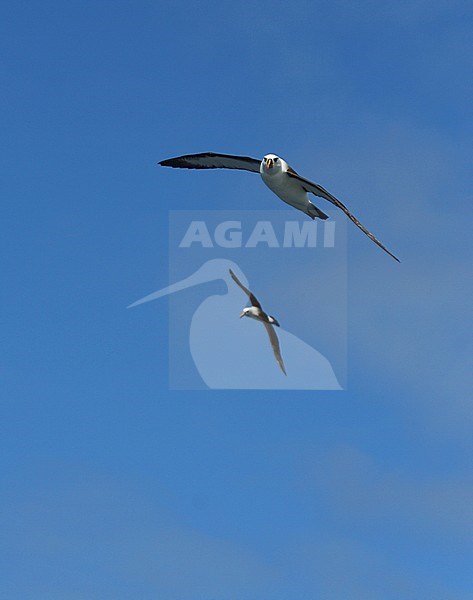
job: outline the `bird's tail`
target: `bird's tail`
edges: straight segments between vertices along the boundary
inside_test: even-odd
[[[307,213],[312,219],[319,218],[323,220],[325,220],[329,218],[326,214],[310,202],[310,206],[308,208]]]

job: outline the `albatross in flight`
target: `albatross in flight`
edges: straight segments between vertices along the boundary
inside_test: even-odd
[[[395,256],[361,224],[355,216],[348,210],[346,206],[322,187],[300,176],[288,165],[286,161],[274,154],[268,154],[260,161],[254,158],[206,152],[205,153],[186,155],[161,161],[159,165],[177,168],[200,169],[206,169],[223,168],[244,170],[259,173],[265,184],[281,199],[288,204],[303,212],[313,219],[318,218],[325,220],[328,216],[308,200],[309,192],[330,202],[342,210],[354,224],[362,230],[369,238],[398,262],[400,260]]]
[[[280,351],[279,341],[275,331],[273,325],[279,327],[278,321],[273,317],[264,312],[259,302],[252,292],[243,285],[230,268],[229,272],[232,278],[235,282],[248,296],[252,307],[245,307],[241,313],[239,318],[246,317],[250,317],[263,323],[269,336],[274,355],[281,369],[285,375],[287,375],[282,357]]]

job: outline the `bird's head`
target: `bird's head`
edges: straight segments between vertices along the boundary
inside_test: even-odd
[[[250,311],[250,307],[245,307],[242,311],[240,315],[240,318],[247,316],[249,316],[248,315]]]
[[[278,173],[282,171],[282,162],[283,162],[281,158],[274,154],[268,154],[263,157],[262,163],[262,168],[265,173],[271,175]]]
[[[129,308],[188,288],[196,285],[221,279],[227,283],[228,291],[239,294],[229,274],[229,269],[233,269],[244,285],[248,285],[247,279],[238,265],[232,261],[225,259],[218,258],[209,260],[202,265],[192,274],[177,282],[144,297],[130,305]]]

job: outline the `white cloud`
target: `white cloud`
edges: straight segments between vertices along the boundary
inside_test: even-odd
[[[8,590],[22,590],[22,598],[33,600],[39,597],[63,599],[83,598],[92,599],[164,598],[168,600],[188,598],[217,598],[225,599],[263,597],[272,590],[278,574],[258,557],[238,544],[190,525],[148,495],[132,491],[129,483],[83,469],[72,472],[68,464],[68,474],[49,473],[42,482],[28,482],[28,494],[19,490],[4,498],[2,526],[2,541],[0,550],[14,559],[15,566],[1,578],[0,596]]]
[[[294,550],[293,558],[300,564],[299,578],[305,579],[313,591],[313,597],[319,597],[325,600],[397,600],[401,598],[407,600],[468,600],[471,596],[448,588],[441,583],[435,581],[435,577],[423,577],[422,575],[410,573],[384,556],[382,552],[377,551],[356,540],[343,537],[332,536],[303,544]]]
[[[470,236],[471,204],[465,196],[469,172],[466,160],[467,149],[461,141],[452,142],[439,132],[417,127],[408,122],[391,123],[378,117],[361,115],[362,128],[355,124],[347,133],[350,144],[335,139],[317,159],[319,170],[326,175],[320,182],[344,201],[359,219],[401,259],[400,265],[394,263],[353,227],[348,226],[349,277],[348,306],[350,388],[357,387],[383,402],[393,395],[404,410],[414,411],[432,433],[469,436],[473,422],[473,413],[469,400],[473,387],[469,369],[471,345],[467,331],[471,318]],[[313,161],[313,152],[308,151],[299,171],[310,176],[309,161]]]
[[[397,529],[406,531],[408,536],[415,537],[427,535],[433,539],[469,542],[473,536],[473,515],[471,511],[473,504],[473,481],[469,475],[451,475],[447,476],[410,474],[397,467],[388,468],[354,447],[341,446],[325,453],[319,453],[312,457],[310,478],[314,491],[325,499],[344,520],[356,525],[375,527],[377,522],[390,523]]]

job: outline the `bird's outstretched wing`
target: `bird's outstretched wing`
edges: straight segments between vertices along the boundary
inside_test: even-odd
[[[269,323],[263,322],[269,337],[273,351],[275,357],[281,369],[285,375],[287,375],[282,357],[280,351],[279,341],[276,333],[273,326]]]
[[[275,357],[281,369],[285,375],[287,375],[282,357],[281,356],[279,342],[277,335],[272,325],[264,321],[262,321],[265,327],[269,337],[273,351]],[[260,304],[252,292],[245,287],[236,276],[230,268],[229,272],[232,278],[235,282],[248,296],[252,305],[262,310],[262,308]]]
[[[186,155],[174,158],[167,159],[159,162],[160,166],[167,166],[177,168],[200,169],[214,169],[218,168],[237,169],[260,173],[261,161],[253,158],[242,156],[237,156],[208,152],[204,153]]]
[[[292,178],[297,179],[302,185],[306,191],[312,193],[317,196],[327,200],[342,210],[354,224],[358,227],[375,243],[382,249],[398,262],[400,262],[398,258],[393,254],[362,225],[354,215],[350,212],[346,206],[322,187],[300,176],[291,169],[287,171],[287,175]]]
[[[256,307],[262,310],[261,304],[259,302],[252,292],[244,286],[230,268],[229,272],[232,278],[235,282],[245,293],[249,298],[251,305]]]

